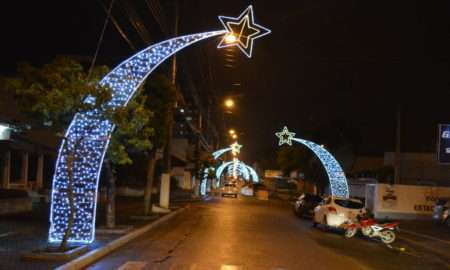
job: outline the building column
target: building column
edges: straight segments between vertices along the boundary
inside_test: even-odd
[[[191,180],[192,176],[191,178],[191,173],[188,171],[184,171],[183,184],[183,189],[187,190],[191,190],[192,188]]]
[[[29,156],[28,152],[26,152],[22,154],[21,173],[21,182],[19,182],[23,185],[25,189],[28,189],[28,170],[29,160]]]
[[[2,180],[1,187],[7,189],[9,188],[10,178],[11,157],[11,153],[10,151],[6,151],[4,155],[4,159],[2,171]]]
[[[39,154],[37,162],[36,182],[36,189],[40,190],[43,186],[43,180],[44,162],[44,154]]]

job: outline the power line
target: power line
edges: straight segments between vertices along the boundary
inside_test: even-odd
[[[119,33],[133,51],[136,51],[136,48],[132,43],[120,26],[117,21],[111,13],[109,13],[111,15],[109,16],[112,22]],[[108,15],[108,9],[105,6],[101,0],[98,0],[102,7]]]
[[[112,8],[114,3],[114,0],[111,0],[109,7],[107,11],[107,15],[100,35],[97,44],[93,59],[92,59],[90,67],[88,73],[88,80],[90,77],[95,64],[99,51],[100,48],[104,37],[105,31],[108,25],[111,13]]]

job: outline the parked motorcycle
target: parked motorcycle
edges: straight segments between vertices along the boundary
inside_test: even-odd
[[[394,242],[396,238],[396,234],[395,232],[398,228],[399,222],[395,222],[382,224],[378,224],[374,219],[370,218],[359,218],[359,220],[349,222],[344,225],[345,232],[344,236],[347,238],[351,238],[355,236],[358,231],[361,230],[362,234],[367,237],[372,238],[380,238],[384,244],[390,244]]]

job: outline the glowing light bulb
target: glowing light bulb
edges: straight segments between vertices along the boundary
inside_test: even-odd
[[[226,35],[224,39],[225,43],[230,44],[237,42],[237,38],[235,34],[233,33],[230,33],[226,34]]]

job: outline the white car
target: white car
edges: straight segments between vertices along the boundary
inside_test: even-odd
[[[313,225],[321,224],[330,227],[340,227],[344,223],[351,220],[355,219],[358,214],[363,214],[365,211],[364,206],[361,200],[330,196],[324,199],[319,205],[314,208]]]

